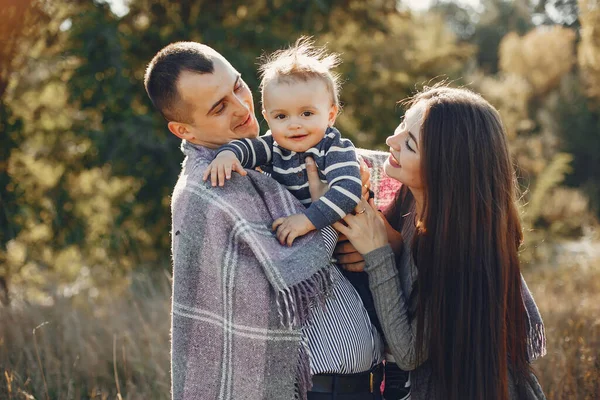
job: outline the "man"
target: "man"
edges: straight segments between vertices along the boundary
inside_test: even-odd
[[[168,122],[169,130],[183,140],[182,149],[186,157],[172,199],[173,302],[172,307],[172,395],[174,399],[292,399],[297,397],[312,399],[380,399],[379,388],[381,381],[381,339],[372,325],[356,291],[329,262],[336,238],[331,230],[304,236],[293,247],[280,246],[270,229],[273,219],[300,211],[302,206],[287,190],[265,175],[254,171],[237,171],[225,187],[211,188],[210,183],[202,183],[202,175],[219,146],[234,139],[255,138],[259,132],[251,92],[237,71],[216,51],[200,43],[181,42],[169,45],[157,53],[146,70],[145,84],[149,97]],[[308,159],[307,166],[311,187],[321,184],[315,169]]]

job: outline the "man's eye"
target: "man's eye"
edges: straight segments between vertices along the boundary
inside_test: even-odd
[[[302,113],[302,116],[306,117],[310,117],[309,116],[313,115],[313,113],[309,111],[306,111]]]
[[[244,86],[244,85],[243,81],[240,81],[236,87],[234,89],[235,92],[239,92]]]
[[[226,106],[227,105],[223,102],[215,111],[215,114],[219,115],[220,114],[225,110]]]

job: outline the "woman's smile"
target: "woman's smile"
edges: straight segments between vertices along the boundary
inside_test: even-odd
[[[388,159],[390,165],[395,168],[401,168],[401,166],[398,160],[394,155],[394,154],[390,152],[390,155]]]

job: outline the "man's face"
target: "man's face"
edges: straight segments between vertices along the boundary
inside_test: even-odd
[[[190,142],[210,148],[216,148],[235,139],[254,138],[258,136],[259,128],[254,112],[254,106],[251,92],[237,71],[224,59],[220,57],[214,57],[214,72],[202,74],[193,72],[185,71],[181,73],[177,82],[177,88],[181,100],[181,104],[189,110],[191,123],[169,122],[169,129],[177,136]]]

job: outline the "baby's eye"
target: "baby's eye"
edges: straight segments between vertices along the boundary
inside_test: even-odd
[[[278,114],[273,118],[281,120],[286,118],[285,114]]]
[[[308,117],[314,114],[314,113],[310,111],[306,111],[302,113],[302,116],[307,117]]]

